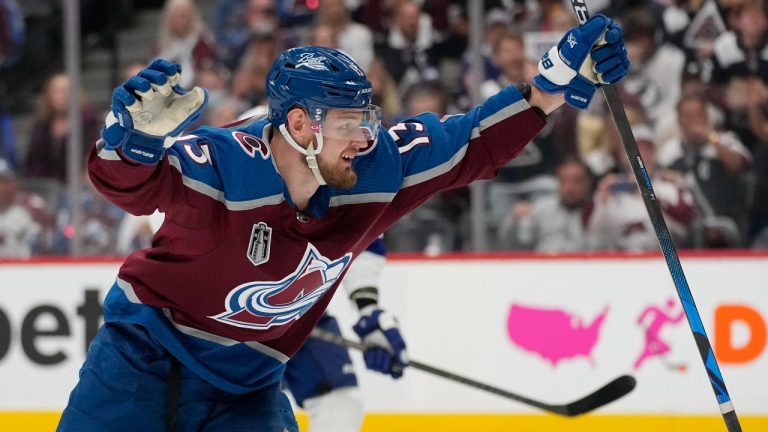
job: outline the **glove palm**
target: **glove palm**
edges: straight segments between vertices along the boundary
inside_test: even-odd
[[[178,85],[181,72],[181,66],[162,60],[157,60],[113,91],[112,104],[102,135],[106,148],[110,150],[120,148],[125,156],[137,162],[147,164],[155,163],[163,156],[164,152],[202,113],[207,103],[207,92],[198,86],[187,92]]]

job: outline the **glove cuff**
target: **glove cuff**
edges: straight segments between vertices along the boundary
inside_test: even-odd
[[[577,74],[573,67],[564,61],[561,56],[557,47],[553,46],[540,60],[538,66],[539,73],[553,86],[563,87],[568,85]]]
[[[589,105],[597,87],[594,83],[580,75],[579,75],[569,85],[565,92],[565,103],[578,109],[586,109]]]
[[[135,162],[142,164],[156,164],[163,156],[166,148],[170,147],[175,141],[177,137],[158,137],[145,134],[135,130],[131,131],[122,126],[114,114],[111,111],[107,116],[104,128],[102,130],[101,135],[104,142],[104,148],[108,150],[115,150],[119,148],[125,157]]]

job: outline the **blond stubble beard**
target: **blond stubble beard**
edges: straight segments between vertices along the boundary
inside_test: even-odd
[[[342,189],[350,189],[355,186],[357,179],[357,175],[351,167],[340,170],[333,167],[321,160],[318,161],[320,171],[327,184],[334,187]]]

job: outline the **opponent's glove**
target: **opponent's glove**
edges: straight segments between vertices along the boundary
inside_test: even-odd
[[[541,59],[538,65],[539,75],[534,76],[534,84],[545,93],[565,93],[565,102],[578,109],[584,109],[588,106],[595,91],[602,84],[613,84],[625,77],[630,66],[623,40],[623,32],[620,26],[605,16],[597,14],[581,26],[570,29],[557,45],[551,48]]]
[[[143,164],[152,164],[161,159],[166,149],[171,146],[187,127],[199,117],[207,103],[207,92],[198,86],[187,92],[178,85],[182,66],[159,59],[115,89],[112,98],[111,110],[107,117],[105,126],[102,130],[101,134],[107,150],[121,149],[124,156]]]
[[[396,317],[374,305],[370,305],[360,310],[361,316],[353,328],[365,344],[370,346],[363,354],[366,366],[370,369],[390,375],[394,378],[400,378],[403,373],[403,369],[408,363],[405,343],[398,328]]]

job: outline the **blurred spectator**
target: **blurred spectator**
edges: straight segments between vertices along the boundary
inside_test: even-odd
[[[763,143],[768,143],[768,85],[757,77],[753,77],[747,81],[747,104],[751,129],[754,135]]]
[[[40,177],[58,180],[63,183],[66,179],[67,143],[70,131],[68,115],[70,87],[70,79],[66,74],[58,73],[49,78],[39,97],[37,114],[31,130],[26,158],[22,172],[25,177]],[[81,97],[82,105],[81,109],[83,130],[83,159],[98,138],[103,121],[97,118],[95,111],[86,102],[85,97]]]
[[[345,5],[344,0],[321,0],[317,12],[317,23],[327,26],[333,30],[337,48],[351,56],[366,72],[374,55],[373,48],[373,36],[371,31],[363,25],[352,21],[350,12]]]
[[[16,62],[20,57],[25,35],[24,30],[24,24],[22,12],[16,0],[0,0],[0,68],[8,67]]]
[[[289,29],[281,28],[275,7],[275,2],[271,0],[219,0],[214,11],[213,27],[216,41],[219,51],[219,59],[232,71],[237,70],[249,45],[254,38],[271,37],[284,48],[292,47],[294,37]]]
[[[35,96],[49,76],[63,67],[63,23],[61,10],[62,2],[55,0],[29,0],[21,1],[15,0],[21,7],[23,21],[12,24],[0,22],[0,28],[6,29],[15,28],[24,25],[24,40],[18,51],[19,57],[17,62],[4,70],[0,67],[0,105],[4,105],[14,112],[28,112],[34,109],[33,103]],[[7,92],[3,95],[2,88],[4,83],[7,87]],[[14,1],[0,0],[0,3],[11,4]],[[6,19],[13,16],[6,15]]]
[[[265,103],[266,91],[266,77],[272,63],[280,51],[277,40],[274,37],[267,35],[261,36],[254,36],[249,44],[240,66],[237,70],[234,75],[232,86],[232,96],[239,100],[248,106],[255,106]]]
[[[390,228],[385,235],[388,249],[395,251],[424,252],[433,255],[452,250],[462,250],[466,241],[469,229],[468,213],[469,207],[469,196],[467,187],[442,192],[429,199]],[[414,85],[409,88],[404,98],[404,115],[401,120],[405,123],[410,118],[425,112],[430,112],[442,117],[448,113],[450,98],[439,82],[433,81]]]
[[[160,229],[164,219],[164,214],[156,210],[153,214],[137,216],[126,213],[121,222],[118,230],[116,250],[119,255],[126,255],[136,250],[147,248],[151,246],[154,234]]]
[[[753,207],[750,230],[751,236],[764,239],[764,248],[768,248],[768,86],[758,78],[753,78],[748,81],[748,114],[751,130],[759,142],[754,149],[755,194],[752,200]]]
[[[99,193],[93,186],[88,175],[83,173],[83,187],[79,196],[82,220],[81,227],[82,255],[91,256],[113,256],[117,254],[116,246],[118,229],[125,212],[113,204]],[[65,196],[56,215],[57,235],[55,240],[54,251],[59,254],[68,254],[71,240],[75,233],[75,228],[72,222],[71,208],[69,200]]]
[[[381,107],[382,111],[382,124],[388,128],[395,124],[395,119],[401,112],[401,101],[397,91],[397,86],[395,82],[389,74],[383,62],[380,58],[374,58],[367,73],[367,77],[372,85],[372,103]]]
[[[703,65],[711,57],[717,37],[726,32],[727,28],[722,8],[715,0],[676,2],[665,8],[662,13],[662,21],[667,40],[684,51],[689,62],[695,62]]]
[[[338,49],[338,44],[334,29],[329,25],[318,23],[311,28],[307,45],[311,45]]]
[[[30,258],[33,248],[41,229],[29,212],[17,202],[18,185],[15,172],[5,160],[0,159],[0,258]]]
[[[577,159],[568,159],[557,167],[556,174],[558,182],[558,194],[549,195],[533,203],[526,200],[519,201],[503,221],[499,230],[499,249],[523,249],[549,253],[562,252],[574,252],[588,250],[592,243],[588,238],[587,225],[592,208],[592,199],[593,177],[587,165]]]
[[[632,65],[630,72],[621,85],[624,91],[637,97],[644,108],[652,127],[656,128],[656,122],[674,112],[676,104],[680,97],[682,79],[685,63],[685,54],[678,48],[663,41],[661,25],[653,13],[646,9],[634,9],[627,13],[623,25],[627,52]]]
[[[0,0],[0,157],[10,164],[12,170],[17,168],[16,142],[9,112],[12,106],[9,100],[11,91],[9,79],[12,72],[9,68],[17,63],[21,55],[24,38],[24,25],[23,16],[16,0]]]
[[[590,168],[593,174],[599,178],[609,173],[621,170],[621,162],[626,156],[611,114],[606,104],[602,98],[595,98],[588,109],[580,113],[577,118],[577,134],[578,151],[582,159]],[[626,114],[630,126],[642,124],[647,124],[647,117],[644,109],[637,96],[625,94],[619,87],[623,108]]]
[[[11,117],[9,114],[3,111],[2,107],[0,107],[0,158],[4,159],[14,169],[16,169],[18,164],[17,157],[16,140]]]
[[[247,107],[246,103],[232,97],[230,88],[232,87],[230,83],[231,75],[227,69],[220,64],[199,70],[197,84],[205,88],[208,92],[208,106],[201,116],[197,123],[199,125],[211,125],[220,126],[231,122]],[[192,130],[195,126],[190,127]]]
[[[167,0],[163,10],[160,23],[156,50],[158,57],[178,63],[182,66],[183,73],[180,84],[183,88],[188,88],[196,83],[197,74],[201,69],[211,67],[217,62],[213,38],[206,29],[198,8],[193,0]]]
[[[682,134],[681,138],[665,145],[664,155],[659,155],[660,163],[683,175],[694,196],[703,219],[703,234],[698,237],[698,245],[706,247],[735,247],[743,245],[743,235],[749,210],[748,206],[747,185],[745,175],[753,162],[749,151],[732,131],[716,131],[706,111],[706,101],[702,95],[692,94],[684,97],[678,104],[678,120]]]
[[[116,33],[120,27],[130,24],[133,17],[132,4],[134,0],[80,0],[81,36],[85,43],[85,47],[104,46],[108,46],[112,43]]]
[[[714,69],[712,75],[712,83],[719,94],[718,100],[725,108],[728,128],[736,133],[748,148],[754,149],[756,138],[749,126],[747,107],[747,81],[752,77],[761,78],[764,83],[768,83],[768,36],[768,19],[766,15],[766,4],[764,0],[745,0],[733,14],[735,29],[718,37],[714,47]]]
[[[525,69],[527,65],[527,60],[525,52],[524,37],[522,33],[516,31],[508,30],[497,39],[492,47],[492,61],[496,67],[500,72],[496,78],[487,78],[480,88],[481,98],[486,99],[495,94],[503,88],[509,85],[516,85],[525,80],[526,76]]]
[[[403,121],[410,117],[427,112],[437,113],[441,117],[452,111],[451,100],[448,94],[438,81],[427,81],[417,84],[415,84],[408,88],[403,98],[403,102],[405,110],[399,121]]]
[[[231,124],[238,120],[243,112],[246,110],[247,106],[235,99],[228,99],[223,101],[207,114],[206,119],[208,125],[217,126],[218,127]]]
[[[384,34],[392,25],[392,18],[394,14],[394,9],[396,5],[400,0],[364,0],[358,12],[360,21],[368,28],[378,36]]]
[[[388,71],[395,81],[399,83],[400,90],[404,92],[407,88],[416,83],[427,80],[433,80],[438,78],[437,70],[430,64],[429,51],[435,42],[435,33],[429,16],[423,13],[417,4],[409,0],[403,0],[395,6],[393,18],[393,25],[386,37],[386,40],[376,43],[376,55],[382,58]]]
[[[538,200],[556,194],[558,184],[555,174],[556,168],[563,160],[577,156],[576,140],[575,142],[577,112],[572,109],[563,109],[550,114],[547,120],[547,126],[524,148],[520,154],[500,169],[495,180],[488,184],[487,191],[489,210],[487,220],[492,239],[500,240],[502,226],[519,201],[524,200],[534,205]],[[531,82],[537,70],[525,57],[521,38],[518,33],[510,32],[501,37],[497,43],[499,47],[507,45],[506,52],[496,56],[503,72],[500,78],[505,85],[517,83],[522,81]]]
[[[483,44],[481,50],[483,60],[484,80],[496,80],[499,76],[501,72],[493,57],[493,50],[503,36],[508,32],[510,23],[508,15],[502,9],[492,9],[485,15],[485,24],[483,40]],[[464,56],[463,65],[464,72],[462,78],[466,96],[473,94],[470,90],[474,84],[471,63],[473,60],[472,53],[466,52]],[[472,106],[473,102],[467,100],[464,104],[466,108]]]
[[[322,0],[297,1],[295,0],[273,0],[272,2],[275,6],[280,26],[290,28],[305,27],[310,24],[316,13],[318,7]]]
[[[457,97],[465,93],[462,81],[462,60],[468,47],[469,27],[468,18],[466,14],[466,5],[455,3],[447,8],[446,18],[448,26],[442,39],[436,43],[430,51],[431,62],[439,72],[440,81],[446,89],[452,96]]]
[[[594,200],[594,210],[589,222],[589,231],[594,250],[642,252],[659,250],[658,241],[644,204],[643,198],[632,176],[631,170],[625,157],[622,174],[607,174],[598,184]],[[696,214],[692,195],[679,175],[656,169],[656,155],[652,132],[648,126],[639,125],[632,129],[645,167],[652,180],[655,196],[659,203],[668,228],[677,245],[682,246],[689,244],[689,228]]]
[[[558,34],[558,36],[562,35],[569,29],[577,24],[573,11],[566,7],[564,2],[557,0],[545,0],[540,1],[543,13],[537,31],[552,32]]]
[[[122,83],[128,80],[128,79],[142,71],[147,65],[147,64],[140,62],[132,62],[126,66],[122,69],[120,78]]]

